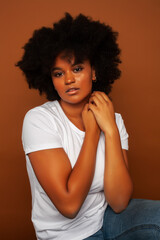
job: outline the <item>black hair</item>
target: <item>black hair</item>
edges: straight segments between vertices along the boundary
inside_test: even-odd
[[[92,91],[102,91],[108,94],[111,90],[113,82],[120,77],[120,71],[117,66],[121,62],[119,56],[120,50],[116,42],[118,33],[113,31],[110,26],[93,20],[89,17],[79,14],[75,19],[68,13],[66,13],[64,18],[53,24],[53,28],[43,27],[34,31],[33,35],[25,45],[24,47],[24,54],[21,60],[16,65],[22,70],[26,77],[29,87],[30,88],[39,89],[40,94],[45,93],[48,100],[60,99],[53,85],[51,75],[51,69],[57,56],[64,51],[71,53],[75,56],[76,62],[81,62],[84,60],[88,59],[95,70],[97,82],[93,82]]]

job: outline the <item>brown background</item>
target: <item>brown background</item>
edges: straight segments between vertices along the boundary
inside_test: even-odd
[[[6,0],[0,2],[0,57],[1,100],[0,137],[1,141],[0,146],[0,207],[0,239],[5,240],[25,240],[35,239],[34,232],[30,219],[31,200],[29,184],[25,164],[25,159],[21,143],[21,130],[24,114],[31,108],[45,102],[45,98],[39,96],[35,90],[28,90],[27,85],[19,69],[15,68],[14,65],[21,57],[23,52],[21,48],[31,35],[34,29],[42,26],[51,26],[52,23],[62,17],[66,11],[74,15],[82,13],[93,17],[111,25],[114,29],[120,33],[118,42],[122,51],[122,63],[121,68],[123,72],[121,79],[116,82],[112,94],[115,110],[121,113],[124,119],[127,130],[130,136],[129,141],[130,149],[128,153],[131,173],[134,184],[134,193],[133,197],[138,198],[160,199],[160,148],[159,144],[160,128],[159,126],[160,118],[159,108],[160,76],[159,66],[160,52],[159,46],[160,42],[160,0],[94,0],[83,0],[79,1],[67,0]]]

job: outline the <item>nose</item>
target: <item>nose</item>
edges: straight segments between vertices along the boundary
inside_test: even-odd
[[[72,83],[75,82],[74,75],[73,77],[72,71],[71,73],[70,71],[66,73],[65,80],[65,84],[67,85]]]

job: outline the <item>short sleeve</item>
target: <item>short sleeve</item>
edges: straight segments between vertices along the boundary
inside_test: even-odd
[[[41,150],[54,148],[58,148],[62,147],[62,142],[58,132],[53,118],[52,118],[45,112],[38,110],[32,109],[26,114],[23,122],[22,133],[22,142],[25,153],[26,154],[36,151]]]
[[[122,118],[121,114],[117,113],[115,113],[117,126],[119,131],[121,143],[122,149],[126,149],[127,150],[129,149],[128,140],[129,135],[128,134],[125,127],[124,122]]]

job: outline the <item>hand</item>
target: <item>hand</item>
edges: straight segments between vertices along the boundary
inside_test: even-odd
[[[88,107],[93,113],[100,128],[103,132],[107,134],[111,134],[116,129],[117,131],[117,126],[116,126],[114,109],[113,105],[111,101],[107,95],[103,92],[95,91],[97,92],[93,92],[89,100],[89,104]]]
[[[91,131],[95,132],[94,131],[99,134],[100,134],[100,129],[97,123],[93,113],[89,108],[89,104],[86,104],[84,107],[84,108],[82,112],[82,118],[85,129],[85,131]]]

